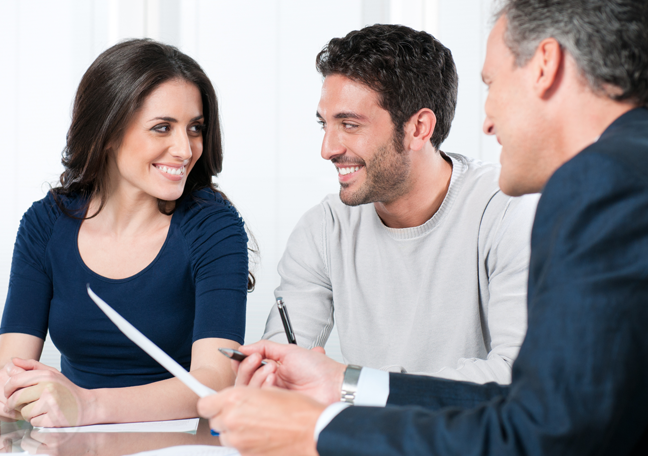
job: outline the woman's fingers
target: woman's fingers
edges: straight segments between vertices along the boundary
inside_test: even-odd
[[[25,370],[46,370],[55,372],[59,372],[58,370],[52,367],[39,362],[33,359],[24,359],[15,357],[12,360],[13,365],[21,369]]]
[[[6,405],[7,409],[14,410],[21,413],[24,418],[28,420],[22,412],[23,408],[29,404],[36,401],[40,398],[45,384],[37,384],[35,385],[23,388],[17,391],[8,398]]]
[[[60,374],[54,370],[37,370],[27,370],[21,373],[14,375],[12,374],[4,386],[4,395],[9,400],[18,390],[41,383],[55,382],[59,378]]]

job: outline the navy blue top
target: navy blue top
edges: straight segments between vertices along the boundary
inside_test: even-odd
[[[170,378],[170,374],[124,335],[103,313],[86,294],[86,283],[119,313],[186,369],[190,367],[192,342],[204,338],[223,338],[242,343],[244,338],[248,272],[247,239],[243,222],[234,207],[213,191],[204,189],[179,204],[172,217],[166,240],[156,258],[142,271],[126,279],[109,279],[95,273],[84,264],[79,253],[77,239],[81,221],[64,214],[57,205],[51,192],[44,199],[33,204],[21,221],[14,249],[8,294],[2,318],[0,333],[25,333],[45,339],[48,328],[53,342],[60,351],[62,373],[80,387],[91,388],[135,386]],[[72,213],[83,205],[81,198],[59,197],[62,203]]]

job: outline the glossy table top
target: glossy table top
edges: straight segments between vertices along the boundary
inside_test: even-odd
[[[193,433],[177,432],[74,432],[70,433],[40,432],[34,429],[27,422],[1,422],[0,453],[20,453],[74,456],[81,455],[114,456],[132,455],[137,453],[184,445],[203,445],[215,447],[220,447],[220,439],[211,434],[208,421],[204,419],[200,419],[197,431]],[[216,454],[237,454],[234,450],[222,448],[218,450],[214,448]],[[188,448],[173,454],[196,454]]]

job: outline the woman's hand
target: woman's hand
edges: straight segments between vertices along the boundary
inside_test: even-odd
[[[6,409],[7,398],[3,389],[0,393],[0,421],[7,421],[22,420],[23,418],[21,414],[12,409]],[[0,385],[4,386],[10,380],[10,374],[16,374],[26,371],[23,369],[16,366],[10,361],[3,366],[0,370]]]
[[[9,379],[4,386],[4,395],[7,399],[4,412],[8,414],[14,412],[21,414],[24,419],[34,426],[53,427],[75,426],[88,424],[91,406],[94,402],[91,391],[78,387],[57,370],[34,360],[25,360],[15,357],[12,364],[23,371],[15,370],[9,371]]]

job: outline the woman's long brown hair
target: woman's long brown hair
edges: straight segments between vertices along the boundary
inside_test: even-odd
[[[105,206],[107,195],[108,163],[111,145],[119,144],[127,126],[148,95],[164,82],[177,79],[188,81],[198,87],[202,99],[205,128],[203,132],[203,152],[188,176],[183,193],[174,206],[182,199],[202,188],[209,188],[227,198],[217,187],[212,178],[221,172],[223,156],[218,101],[211,82],[197,62],[174,47],[148,39],[133,39],[114,45],[97,57],[82,78],[75,97],[71,125],[68,132],[66,146],[62,154],[62,162],[65,168],[60,177],[60,186],[52,189],[55,199],[59,195],[77,194],[85,198],[86,204],[82,211],[86,213],[91,200],[99,197],[99,209],[88,218],[93,217]],[[158,209],[169,216],[173,211],[166,201],[158,200]],[[248,278],[248,291],[254,290],[255,279],[251,271]]]

